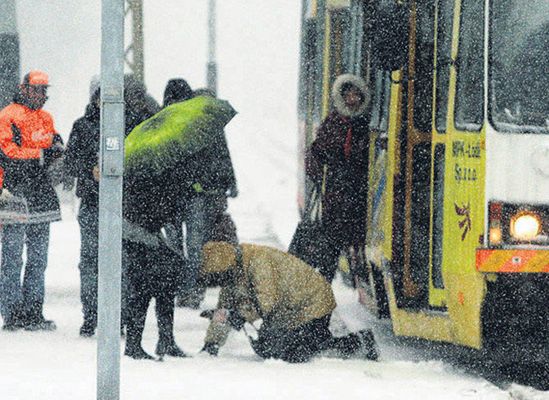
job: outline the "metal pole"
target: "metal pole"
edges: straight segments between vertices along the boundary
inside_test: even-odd
[[[19,81],[20,66],[19,47],[19,43],[16,20],[16,11],[15,0],[1,0],[0,3],[0,110],[11,102]]]
[[[99,204],[98,307],[97,400],[120,400],[120,328],[121,276],[122,204],[123,161],[124,151],[124,113],[123,90],[124,54],[124,0],[102,0],[102,38],[101,61],[101,130]]]
[[[217,76],[216,53],[216,0],[209,0],[208,11],[209,11],[208,16],[208,52],[207,75],[207,87],[215,93],[217,93]]]

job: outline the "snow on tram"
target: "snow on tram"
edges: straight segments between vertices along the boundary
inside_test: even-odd
[[[547,366],[549,347],[549,80],[546,61],[549,53],[549,3],[545,0],[520,1],[516,0],[311,0],[303,1],[299,115],[300,166],[300,207],[306,200],[309,185],[303,167],[304,151],[314,138],[315,131],[332,106],[329,92],[334,79],[343,72],[359,75],[367,81],[371,95],[370,120],[369,172],[367,201],[366,242],[359,283],[366,304],[381,317],[390,317],[394,334],[462,345],[518,361],[517,354]]]

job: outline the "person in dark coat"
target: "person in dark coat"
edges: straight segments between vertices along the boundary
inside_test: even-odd
[[[165,88],[163,99],[163,108],[175,103],[184,101],[190,99],[194,97],[194,93],[187,81],[181,78],[175,78],[168,81]]]
[[[333,86],[332,95],[335,109],[326,118],[319,127],[316,138],[307,151],[305,160],[307,176],[320,188],[324,182],[325,191],[322,198],[322,223],[330,245],[323,249],[324,254],[320,265],[316,266],[331,283],[337,267],[337,260],[342,250],[350,248],[356,251],[361,248],[365,240],[366,202],[368,171],[369,121],[364,112],[369,104],[369,95],[364,81],[359,77],[348,74],[338,76]]]
[[[59,201],[47,170],[63,155],[63,141],[55,129],[51,115],[42,109],[47,99],[49,80],[48,75],[41,71],[31,71],[25,76],[14,101],[0,112],[0,148],[7,161],[5,166],[4,190],[24,200],[29,210],[20,222],[4,221],[2,240],[2,255],[0,275],[1,312],[4,322],[3,329],[10,330],[24,328],[28,330],[52,330],[56,328],[53,321],[45,319],[43,312],[43,306],[45,294],[45,272],[48,261],[49,231],[50,223],[61,219]],[[21,275],[23,267],[22,253],[26,245],[27,253],[22,282]]]
[[[187,357],[177,344],[173,335],[175,297],[181,269],[185,265],[185,261],[178,249],[171,248],[161,229],[175,219],[176,211],[176,173],[171,173],[161,178],[162,185],[158,185],[151,181],[152,177],[144,176],[129,178],[125,176],[124,185],[123,208],[124,223],[123,228],[123,248],[127,290],[126,323],[126,338],[125,355],[135,359],[154,359],[142,348],[141,344],[148,306],[154,297],[159,337],[155,352],[159,356]],[[126,134],[130,133],[133,128],[159,111],[160,107],[147,96],[145,87],[131,76],[125,76]],[[162,193],[149,190],[150,187],[167,186]]]
[[[155,353],[160,356],[186,357],[186,355],[176,344],[173,333],[175,297],[181,268],[185,266],[185,261],[181,253],[171,247],[162,232],[162,227],[175,218],[177,205],[177,191],[174,190],[173,177],[167,175],[159,179],[167,186],[162,193],[146,190],[153,185],[150,178],[143,176],[125,180],[123,211],[124,216],[123,235],[123,245],[127,275],[128,296],[127,309],[126,345],[124,354],[135,359],[154,359],[142,348],[141,343],[149,301],[154,297],[159,335]]]
[[[84,321],[80,329],[80,335],[86,337],[94,335],[97,325],[98,236],[99,174],[100,110],[100,89],[96,84],[84,116],[75,122],[68,143],[65,164],[66,172],[77,179],[76,195],[81,199],[78,218],[81,232],[81,250],[79,267],[81,282],[81,298]],[[147,94],[144,86],[131,75],[126,75],[124,79],[125,91],[125,134],[129,134],[133,128],[146,119],[153,115],[158,106],[152,98]],[[129,292],[134,293],[132,305],[135,309],[136,294],[129,290],[129,283],[138,281],[137,276],[143,277],[132,268],[133,275],[127,276],[127,262],[124,262],[122,289],[122,326],[127,325],[129,318],[139,314],[131,310],[127,304],[130,296]],[[162,321],[166,314],[170,319],[170,313],[164,311],[161,307],[157,307],[157,318]],[[166,326],[169,331],[170,322],[160,324],[162,337],[169,336],[171,331],[166,333]],[[151,278],[145,282],[152,287],[163,279]],[[135,252],[131,245],[127,245],[125,254]],[[146,266],[152,269],[162,269],[155,264]]]
[[[188,263],[182,274],[177,305],[198,308],[204,296],[205,289],[197,285],[198,272],[201,260],[201,247],[209,240],[225,240],[237,243],[236,227],[227,211],[227,196],[236,197],[238,193],[233,166],[225,135],[218,135],[218,140],[207,148],[195,154],[187,160],[185,167],[188,181],[194,183],[188,187],[182,187],[179,202],[180,211],[178,219],[166,228],[170,239],[177,247],[182,249],[185,241],[188,258]],[[215,94],[205,89],[200,89],[194,92],[185,80],[178,78],[169,81],[164,92],[164,107],[187,100],[196,96],[215,96]],[[185,223],[187,235],[183,238],[182,223]]]
[[[148,93],[144,84],[137,79],[133,74],[126,74],[124,77],[124,92],[125,114],[125,132],[126,136],[138,125],[145,120],[151,117],[161,109],[157,102]]]
[[[65,158],[65,170],[68,175],[77,179],[76,190],[76,196],[81,199],[78,215],[78,220],[80,228],[81,240],[79,269],[80,273],[80,296],[83,314],[83,323],[80,329],[80,335],[86,337],[93,336],[97,325],[97,288],[98,268],[97,264],[98,256],[98,208],[99,174],[98,161],[100,134],[100,91],[98,87],[92,95],[84,116],[75,121],[69,137]]]

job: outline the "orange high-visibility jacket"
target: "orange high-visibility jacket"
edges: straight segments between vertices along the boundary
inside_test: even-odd
[[[13,159],[36,159],[40,158],[41,150],[49,148],[52,146],[54,134],[56,133],[51,115],[47,111],[41,110],[33,110],[21,104],[13,103],[4,108],[0,113],[0,148],[7,157]]]
[[[47,174],[48,160],[51,156],[53,145],[58,138],[51,115],[47,112],[42,110],[34,110],[16,102],[9,105],[0,111],[0,167],[4,169],[4,178],[3,185],[14,195],[24,199],[28,209],[25,215],[24,223],[47,223],[60,220],[59,201]]]

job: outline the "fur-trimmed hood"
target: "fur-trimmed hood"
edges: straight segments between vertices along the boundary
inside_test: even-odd
[[[338,113],[347,117],[355,117],[364,113],[370,102],[370,96],[366,86],[366,82],[361,77],[351,74],[344,74],[337,77],[332,88],[332,97],[334,106]],[[346,105],[343,99],[341,92],[342,86],[347,83],[349,83],[358,88],[362,93],[364,97],[364,101],[361,105],[358,110],[354,111],[350,110]]]

